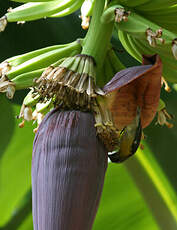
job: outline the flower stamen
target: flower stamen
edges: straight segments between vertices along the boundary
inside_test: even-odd
[[[79,109],[83,111],[90,111],[96,97],[101,94],[103,96],[104,92],[96,86],[95,79],[94,61],[92,57],[85,55],[76,55],[78,56],[69,58],[57,67],[50,66],[50,67],[46,69],[38,80],[36,80],[37,87],[34,88],[34,93],[38,92],[41,97],[41,102],[52,99],[55,106],[58,105],[63,109]]]
[[[118,129],[116,129],[116,128],[113,121],[112,116],[110,112],[107,107],[105,102],[106,102],[104,97],[100,96],[95,101],[95,106],[93,107],[95,118],[96,123],[95,126],[97,130],[97,133],[99,137],[103,142],[106,148],[109,152],[111,152],[118,148],[119,148],[119,139],[120,133]]]
[[[116,8],[115,11],[115,22],[120,23],[122,21],[126,21],[124,22],[128,21],[128,16],[130,15],[131,11],[127,11],[123,8]]]
[[[7,25],[7,20],[5,16],[3,17],[1,17],[0,20],[0,32],[3,32],[5,29]]]
[[[163,45],[165,42],[165,41],[162,37],[162,28],[159,29],[154,32],[153,32],[151,28],[148,28],[146,31],[146,37],[148,42],[150,46],[155,47],[156,47],[157,43],[157,41],[160,41]]]
[[[171,120],[173,119],[173,115],[169,114],[165,108],[161,109],[163,110],[158,111],[158,114],[157,123],[162,126],[165,125],[169,128],[173,128],[173,124],[172,124],[166,120]]]
[[[165,91],[170,92],[171,92],[171,88],[169,87],[168,83],[164,78],[163,76],[162,79],[161,85],[163,86],[164,84],[164,87]]]

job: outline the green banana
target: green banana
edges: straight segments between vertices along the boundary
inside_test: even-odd
[[[108,57],[110,61],[115,73],[119,72],[120,71],[125,68],[124,66],[119,59],[115,53],[112,47],[108,52]]]
[[[142,39],[146,40],[147,39],[146,32],[149,28],[155,31],[159,29],[159,26],[143,17],[139,15],[132,11],[128,18],[128,21],[124,22],[125,21],[121,21],[118,25],[118,29],[119,29],[126,32],[134,37],[139,38],[137,39]],[[167,30],[165,35],[165,33],[163,33],[164,39],[168,39],[169,34],[172,38],[170,39],[174,39],[176,35],[168,31]]]
[[[116,55],[113,49],[114,48],[110,48],[107,53],[104,63],[103,67],[106,77],[106,82],[108,82],[116,73],[125,68],[123,64],[120,61]]]
[[[23,101],[23,104],[26,106],[31,106],[31,107],[35,106],[38,102],[40,98],[40,95],[37,94],[35,97],[33,93],[35,91],[33,89],[31,90],[30,91],[26,96]]]
[[[114,4],[116,5],[111,5],[110,7],[106,8],[102,15],[101,20],[102,23],[110,23],[110,22],[115,20],[115,12],[116,8],[120,8],[125,9],[120,5]]]
[[[149,11],[145,12],[147,11],[136,10],[142,14],[140,15],[147,16],[151,16],[149,17],[153,16],[155,19],[157,15],[157,19],[158,17],[162,17],[162,20],[164,20],[163,16],[170,16],[172,13],[175,18],[176,15],[175,14],[177,10],[177,5],[175,4],[176,5],[172,6],[156,10],[154,12],[153,8],[152,11]]]
[[[83,0],[78,0],[76,1],[70,6],[62,11],[61,11],[58,13],[48,16],[49,17],[63,17],[68,15],[71,14],[76,11],[81,7]]]
[[[135,9],[143,12],[148,12],[165,10],[167,9],[168,11],[168,8],[173,7],[176,3],[177,5],[177,0],[152,0],[154,1],[150,1],[145,4],[135,7],[137,8]]]
[[[162,27],[167,29],[168,30],[176,33],[177,31],[177,29],[175,23],[174,23],[177,19],[177,0],[171,1],[173,0],[163,0],[163,2],[160,0],[155,0],[151,2],[149,2],[149,3],[136,8],[137,11],[142,15],[151,21],[152,21]]]
[[[177,81],[176,74],[177,76],[177,67],[175,58],[173,56],[169,49],[169,55],[165,55],[161,50],[160,52],[157,46],[155,51],[150,47],[145,46],[143,42],[141,41],[136,40],[138,39],[133,39],[133,40],[136,45],[137,49],[138,49],[145,54],[147,54],[158,53],[160,56],[162,60],[163,66],[163,75],[165,79],[171,82],[176,83]]]
[[[52,101],[53,100],[50,100],[44,103],[37,103],[36,105],[36,109],[37,113],[41,113],[44,114],[48,113],[51,108],[54,107]]]
[[[163,74],[166,79],[172,82],[176,82],[177,81],[176,77],[177,69],[176,61],[174,57],[176,54],[175,42],[176,34],[163,28],[162,34],[154,34],[152,37],[152,42],[154,38],[154,43],[155,47],[150,46],[148,42],[147,29],[149,27],[154,31],[158,31],[158,25],[143,17],[132,12],[129,17],[127,22],[120,22],[117,26],[119,30],[118,35],[119,33],[119,38],[126,50],[134,57],[139,61],[141,61],[141,54],[147,54],[158,53],[161,57],[164,66],[163,70]],[[173,45],[171,44],[173,40]],[[161,41],[165,41],[164,43]]]
[[[140,52],[137,51],[137,49],[135,49],[130,45],[128,37],[126,32],[122,31],[119,30],[118,33],[119,39],[124,47],[131,56],[132,56],[139,61],[141,60],[141,56]]]
[[[72,5],[75,1],[76,0],[54,0],[56,1],[44,2],[33,2],[27,3],[16,8],[15,8],[5,15],[7,19],[8,22],[25,21],[30,21],[35,20],[49,16],[57,13],[66,9]]]
[[[175,10],[173,11],[175,12],[168,12],[168,9],[164,10],[165,11],[160,14],[153,14],[155,15],[151,14],[147,13],[148,14],[144,14],[145,17],[150,20],[162,27],[166,29],[175,33],[177,33],[177,28],[175,23],[177,19],[177,5],[171,9]]]
[[[38,94],[34,95],[34,89],[32,89],[27,95],[24,99],[21,108],[20,113],[18,117],[23,119],[21,123],[19,125],[20,128],[24,127],[25,121],[29,121],[33,120],[38,122],[36,123],[39,125],[44,117],[45,114],[50,111],[51,108],[54,107],[52,101],[53,100],[50,100],[44,103],[39,103],[40,99],[40,95]],[[37,130],[37,128],[32,131],[36,132]],[[33,111],[32,107],[36,109]]]
[[[116,73],[125,68],[123,64],[120,61],[112,47],[110,47],[107,52],[106,57],[104,61],[103,68],[101,69],[99,74],[101,77],[97,79],[101,79],[101,82],[97,82],[98,85],[104,86]]]
[[[10,1],[22,3],[35,2],[45,2],[56,1],[54,0],[12,0]]]
[[[9,80],[6,76],[3,75],[0,79],[0,92],[6,92],[6,96],[10,99],[12,99],[14,95],[15,91],[15,90],[19,90],[28,88],[36,85],[36,79],[38,79],[41,75],[44,72],[45,68],[41,69],[40,69],[33,71],[21,74],[16,76],[10,81]],[[49,68],[55,68],[53,67],[57,66],[67,58],[63,58],[58,61],[52,64],[53,65]]]
[[[164,101],[160,98],[158,107],[157,111],[160,111],[166,107],[166,105]]]
[[[28,60],[10,70],[7,74],[8,79],[10,80],[19,75],[25,73],[33,71],[39,69],[47,67],[53,63],[58,61],[58,60],[71,55],[71,52],[73,56],[74,55],[80,53],[81,49],[81,45],[77,42],[75,42],[68,46],[63,48],[61,48],[47,52]]]
[[[149,2],[151,2],[151,0],[132,0],[134,1],[130,0],[115,0],[114,2],[116,3],[117,1],[117,4],[120,4],[124,6],[131,7],[135,7],[143,5]]]
[[[35,81],[40,77],[45,70],[45,68],[41,68],[43,69],[39,69],[34,71],[23,73],[19,75],[18,75],[12,79],[11,78],[11,83],[13,83],[15,88],[15,90],[19,90],[28,88],[36,85]],[[55,63],[52,64],[53,67],[55,67],[62,63],[65,59],[64,57],[63,59],[61,59]]]
[[[35,85],[35,80],[39,78],[44,71],[46,69],[40,69],[38,70],[37,70],[21,74],[11,80],[11,82],[15,84],[15,89],[18,90],[25,89],[31,87]]]
[[[24,73],[18,75],[12,79],[11,80],[11,81],[14,85],[15,86],[15,90],[19,90],[28,88],[36,85],[36,80],[41,76],[44,71],[46,71],[46,69],[44,68],[40,69],[32,71],[31,71]],[[52,68],[57,66],[62,63],[65,59],[66,58],[63,58],[56,62],[51,65],[52,67]]]
[[[48,52],[51,51],[58,49],[67,47],[71,45],[73,45],[77,43],[77,41],[67,44],[57,45],[47,47],[40,49],[30,52],[20,55],[19,55],[6,59],[4,62],[10,63],[8,64],[12,67],[15,67],[31,59],[40,55]]]
[[[144,41],[147,45],[148,43],[146,42],[150,40],[149,39],[148,37],[152,37],[152,39],[154,39],[156,47],[160,47],[162,50],[167,49],[169,49],[170,46],[172,46],[172,42],[177,36],[174,32],[173,34],[172,32],[165,29],[162,30],[158,25],[143,17],[133,12],[132,12],[129,17],[127,22],[123,22],[123,21],[118,24],[118,29],[123,31],[127,33],[134,38],[136,38],[141,41]],[[152,46],[155,44],[149,44]]]
[[[112,78],[116,73],[111,63],[109,58],[108,57],[106,58],[105,59],[103,68],[105,73],[106,78],[105,81],[108,82],[109,82],[110,78],[111,80]]]
[[[176,61],[173,56],[168,43],[161,46],[159,45],[157,45],[155,49],[150,46],[149,45],[146,41],[142,41],[138,39],[132,37],[124,32],[120,31],[119,32],[119,37],[122,43],[128,52],[139,61],[141,62],[142,56],[142,54],[153,54],[158,53],[161,57],[163,64],[163,76],[169,81],[173,82],[177,82],[176,73],[177,75],[177,68]],[[124,44],[125,42],[126,44],[126,45]]]
[[[52,105],[52,100],[50,100],[45,103],[39,103],[40,99],[40,95],[38,93],[35,97],[34,94],[34,89],[32,89],[27,95],[24,99],[23,101],[23,105],[30,107],[36,107],[36,112],[39,113],[44,113],[50,109]]]

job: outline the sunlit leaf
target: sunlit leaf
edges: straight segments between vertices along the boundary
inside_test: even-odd
[[[144,143],[145,150],[143,151],[139,149],[135,157],[126,162],[126,166],[133,177],[144,198],[147,202],[148,206],[151,208],[151,212],[155,217],[161,230],[163,226],[169,229],[177,229],[177,196],[176,192],[170,183],[167,177],[162,170],[160,166],[154,157],[152,153],[147,144]]]
[[[151,230],[155,230],[159,229],[154,218],[153,217],[146,203],[127,170],[123,164],[114,164],[110,163],[107,172],[103,193],[102,197],[101,202],[94,226],[93,230],[101,230],[99,229],[105,230],[109,229],[114,230],[120,229],[131,230],[137,230],[141,229],[145,230],[149,230],[149,225]]]
[[[32,218],[32,212],[24,221],[22,225],[17,229],[19,230],[32,230],[33,229]]]
[[[14,213],[21,200],[29,189],[30,189],[31,183],[30,175],[31,161],[32,144],[34,136],[32,129],[31,124],[27,124],[22,130],[18,126],[18,121],[14,118],[19,112],[20,106],[13,106],[5,99],[3,99],[4,107],[12,111],[6,118],[6,122],[3,120],[0,121],[1,126],[5,124],[8,131],[8,133],[13,132],[13,135],[8,143],[6,143],[6,147],[1,158],[0,163],[0,222],[0,226],[4,225]],[[12,125],[11,122],[8,122],[8,118],[10,121],[12,120],[15,124],[14,129],[11,130]]]

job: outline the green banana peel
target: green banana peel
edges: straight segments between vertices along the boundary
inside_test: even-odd
[[[142,54],[155,54],[155,53],[159,54],[163,62],[164,69],[163,70],[163,75],[165,79],[171,82],[177,82],[176,74],[177,68],[175,54],[176,56],[176,40],[177,34],[171,32],[165,29],[162,29],[157,25],[144,17],[143,17],[133,12],[128,16],[128,21],[124,22],[123,21],[118,24],[117,25],[119,39],[127,51],[135,58],[140,62]]]
[[[54,0],[56,1],[45,2],[39,3],[41,2],[33,3],[27,3],[12,10],[6,14],[7,21],[9,22],[26,21],[30,21],[35,20],[46,17],[59,12],[71,6],[75,1],[73,0],[65,0],[67,1],[59,0]]]
[[[85,0],[54,0],[46,1],[48,0],[34,1],[36,0],[30,1],[25,1],[17,0],[17,2],[27,2],[27,3],[13,9],[10,9],[6,15],[4,17],[0,18],[0,32],[4,31],[5,27],[7,26],[7,22],[19,22],[17,23],[28,21],[36,20],[41,18],[52,17],[62,17],[72,13],[79,9],[84,1]]]

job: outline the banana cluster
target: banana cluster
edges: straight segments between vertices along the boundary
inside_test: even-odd
[[[175,0],[163,0],[163,2],[160,0],[133,0],[135,1],[129,0],[113,0],[112,2],[115,4],[119,4],[125,7],[131,8],[137,11],[148,12],[153,12],[157,14],[161,14],[161,11],[163,11],[167,10],[167,12],[173,12],[172,6],[173,8],[177,3],[177,1]]]
[[[17,23],[35,20],[48,17],[63,17],[72,13],[76,11],[81,7],[84,2],[84,0],[14,0],[15,2],[26,3],[22,5],[13,9],[9,9],[7,13],[0,20],[0,32],[4,30],[7,24],[7,22],[19,22]],[[90,5],[90,10],[86,12],[86,16],[91,11],[92,7],[92,2],[94,2],[90,0],[91,4]],[[87,7],[88,6],[83,6],[83,9]]]
[[[39,78],[45,69],[50,65],[56,66],[60,64],[65,58],[69,56],[73,56],[81,52],[81,46],[80,39],[76,41],[68,44],[63,45],[59,45],[48,47],[13,57],[6,60],[0,64],[0,92],[6,92],[7,97],[11,99],[13,96],[16,90],[24,89],[31,87],[35,85],[35,80]]]
[[[114,50],[112,49],[114,48],[110,48],[107,52],[107,53],[104,63],[102,71],[103,79],[106,81],[103,83],[107,83],[116,73],[125,68],[123,64],[121,63],[116,54]]]
[[[128,0],[113,0],[103,14],[101,18],[103,22],[108,23],[113,20],[115,20],[115,24],[118,34],[119,39],[125,48],[130,54],[132,56],[141,62],[143,54],[148,55],[159,54],[162,60],[163,64],[163,75],[167,81],[176,83],[177,81],[176,75],[177,71],[177,28],[174,22],[177,20],[177,1],[164,0],[163,3],[159,0],[138,0],[134,1]]]
[[[156,24],[137,14],[132,11],[127,22],[121,22],[118,26],[118,35],[121,42],[127,51],[135,58],[140,62],[142,58],[142,54],[147,54],[151,55],[156,53],[160,55],[163,63],[163,75],[168,81],[173,82],[177,82],[176,73],[177,75],[177,62],[176,58],[177,46],[176,42],[177,34],[174,33],[165,29],[163,29]]]

